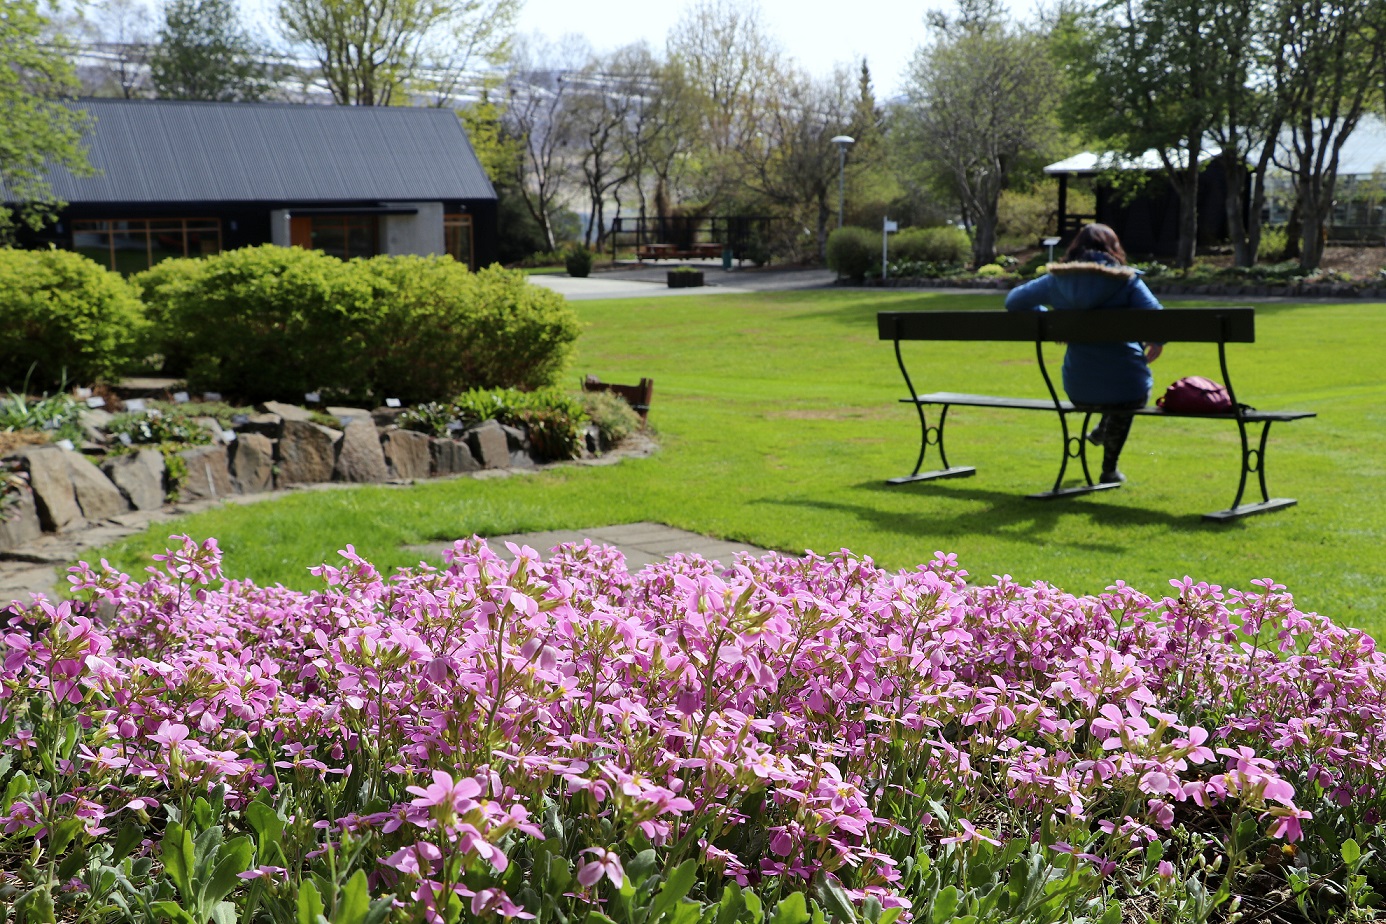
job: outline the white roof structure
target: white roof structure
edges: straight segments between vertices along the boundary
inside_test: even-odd
[[[1113,169],[1125,171],[1151,171],[1163,169],[1164,164],[1158,152],[1152,149],[1135,158],[1127,158],[1110,152],[1101,154],[1085,151],[1045,167],[1043,172],[1048,175],[1092,175]],[[1200,163],[1206,162],[1220,155],[1222,149],[1211,145],[1200,153]]]

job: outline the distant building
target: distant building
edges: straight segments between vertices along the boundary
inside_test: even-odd
[[[1386,237],[1386,120],[1374,115],[1364,115],[1340,150],[1334,205],[1327,222],[1327,232],[1329,240],[1346,242],[1353,241],[1381,243]],[[1294,203],[1293,181],[1287,172],[1272,167],[1267,176],[1267,204],[1262,218],[1273,225],[1287,222]],[[1284,164],[1292,163],[1286,148],[1289,136],[1284,136],[1277,160]]]
[[[345,259],[383,254],[449,254],[474,268],[496,260],[497,197],[455,113],[445,109],[94,99],[72,104],[94,117],[86,143],[97,176],[77,177],[57,168],[49,176],[54,195],[68,203],[54,225],[23,240],[31,246],[53,245],[85,253],[102,264],[125,273],[140,271],[165,258],[202,255],[264,243],[317,249]]]

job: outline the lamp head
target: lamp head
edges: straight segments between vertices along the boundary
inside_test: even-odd
[[[851,144],[855,142],[855,139],[849,136],[843,135],[839,135],[830,139],[831,143],[843,145]]]

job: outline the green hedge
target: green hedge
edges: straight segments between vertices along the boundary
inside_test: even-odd
[[[827,242],[827,265],[840,275],[859,282],[863,280],[869,271],[879,266],[881,255],[881,245],[879,233],[860,227],[848,226],[832,230]]]
[[[908,228],[891,237],[889,244],[889,254],[892,261],[944,264],[961,263],[970,257],[971,243],[965,231],[957,226],[927,228]]]
[[[161,264],[135,278],[156,324],[155,346],[166,358],[166,370],[187,376],[192,389],[221,391],[250,401],[277,398],[300,400],[304,392],[317,391],[332,399],[427,401],[473,388],[537,388],[555,382],[564,370],[579,332],[576,318],[560,295],[527,284],[522,274],[493,267],[474,274],[448,257],[383,256],[344,262],[316,251],[268,246],[230,251],[200,260]]]
[[[66,384],[87,385],[119,376],[136,358],[144,321],[142,308],[131,287],[123,279],[80,254],[58,250],[33,251],[0,248],[0,384],[9,389],[22,389],[27,381],[31,392]]]

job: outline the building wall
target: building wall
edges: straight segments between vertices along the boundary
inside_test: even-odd
[[[442,202],[392,202],[381,204],[390,207],[404,207],[418,209],[415,215],[385,215],[380,225],[380,252],[388,254],[405,254],[427,256],[445,253],[443,222],[444,207]]]

